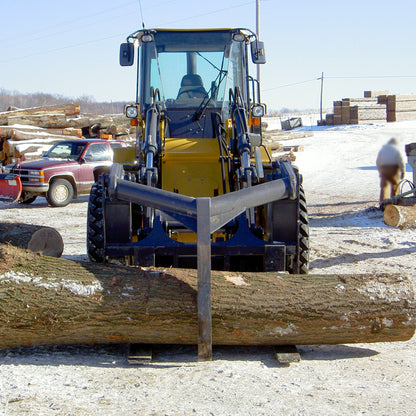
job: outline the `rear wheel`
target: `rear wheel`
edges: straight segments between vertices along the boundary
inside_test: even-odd
[[[63,207],[69,204],[72,200],[74,196],[74,189],[72,185],[68,180],[60,178],[61,179],[56,179],[50,184],[49,189],[47,193],[46,198],[49,204],[54,207]]]
[[[104,245],[105,241],[104,236],[104,211],[103,206],[104,190],[102,185],[98,182],[96,182],[91,189],[88,207],[87,226],[87,250],[90,261],[101,263],[105,261],[105,254]]]

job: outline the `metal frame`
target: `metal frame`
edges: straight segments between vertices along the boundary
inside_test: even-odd
[[[285,177],[212,198],[194,198],[122,179],[124,170],[122,164],[114,164],[110,171],[108,194],[111,200],[125,201],[160,210],[179,221],[197,234],[198,302],[198,359],[203,360],[210,360],[212,356],[212,322],[211,299],[211,234],[247,210],[254,207],[267,204],[282,199],[296,197],[297,181],[296,175],[290,163],[286,163],[285,168]],[[163,232],[160,221],[155,221],[154,225],[159,237],[155,240],[151,233],[142,242],[127,244],[116,244],[105,249],[109,255],[113,248],[119,255],[124,249],[135,252],[136,257],[139,251],[146,255],[146,249],[149,262],[154,261],[155,247],[163,245]],[[268,250],[271,257],[277,261],[281,257],[281,246],[263,242],[250,233],[253,239],[257,239],[260,252],[264,252]],[[180,247],[183,253],[184,243],[176,243],[165,235],[165,239],[170,241],[169,246],[174,249]],[[273,253],[273,249],[278,249],[278,253]],[[250,245],[250,252],[254,247]]]

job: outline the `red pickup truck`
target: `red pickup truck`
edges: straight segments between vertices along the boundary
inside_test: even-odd
[[[23,162],[5,167],[5,172],[19,175],[22,183],[22,194],[20,202],[30,204],[39,196],[44,196],[50,205],[56,207],[62,207],[67,205],[80,194],[88,194],[94,182],[94,168],[110,166],[112,162],[113,149],[126,146],[123,142],[94,139],[74,139],[59,142],[52,146],[50,150],[44,154],[43,159]]]

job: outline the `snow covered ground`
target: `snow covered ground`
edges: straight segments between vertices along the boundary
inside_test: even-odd
[[[79,346],[8,349],[0,351],[0,415],[300,415],[416,415],[416,355],[416,347],[414,338],[408,342],[327,346],[299,346],[303,361],[288,367],[280,365],[274,360],[271,348],[214,348],[214,361],[205,363],[196,362],[196,349],[191,347],[162,347],[157,349],[154,362],[146,367],[131,367],[126,362],[126,349],[122,346]],[[304,177],[304,185],[309,205],[311,241],[311,273],[326,273],[401,272],[416,282],[416,230],[403,231],[385,226],[381,212],[373,208],[378,205],[379,182],[375,161],[378,150],[391,137],[397,137],[404,154],[404,145],[416,141],[416,121],[373,125],[316,127],[313,115],[308,115],[302,122],[312,125],[301,129],[313,131],[313,136],[284,142],[284,145],[304,145],[304,151],[296,154],[296,162]],[[42,197],[30,206],[0,205],[1,221],[18,221],[55,227],[62,234],[65,244],[64,257],[76,260],[85,260],[87,196],[64,208],[49,208]],[[279,119],[268,119],[269,129],[279,128]],[[412,179],[411,167],[407,166],[406,178]]]

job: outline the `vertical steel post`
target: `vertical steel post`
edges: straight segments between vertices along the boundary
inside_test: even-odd
[[[198,360],[203,360],[207,361],[212,359],[212,318],[211,295],[211,246],[210,223],[211,198],[197,198],[197,246],[198,288],[197,302],[198,306]]]
[[[256,31],[257,39],[260,40],[260,0],[256,0]],[[261,69],[260,64],[257,64],[257,80],[259,83],[259,85],[260,85],[261,77]],[[259,87],[260,90],[260,86],[259,86]],[[259,99],[260,101],[260,96]]]

